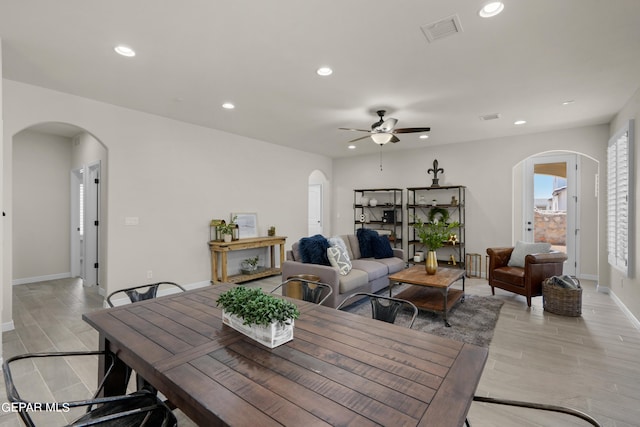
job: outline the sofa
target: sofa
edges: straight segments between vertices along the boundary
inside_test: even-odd
[[[406,268],[403,249],[391,248],[387,236],[380,236],[383,245],[386,238],[387,251],[383,255],[390,255],[385,257],[373,256],[363,256],[361,251],[360,230],[358,230],[358,235],[353,234],[337,236],[327,240],[330,246],[335,249],[343,244],[335,245],[335,242],[344,242],[344,248],[348,258],[347,262],[336,265],[326,265],[321,263],[303,262],[303,256],[300,252],[302,239],[292,245],[291,250],[286,251],[286,259],[282,266],[282,277],[283,281],[298,275],[314,275],[318,277],[320,282],[328,284],[332,288],[333,292],[323,305],[335,308],[350,295],[356,292],[365,292],[374,293],[383,289],[389,285],[388,276]],[[313,236],[323,240],[322,236]],[[351,268],[346,267],[350,262]]]

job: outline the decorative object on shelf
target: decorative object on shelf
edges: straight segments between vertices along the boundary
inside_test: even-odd
[[[360,198],[361,202],[361,205],[364,206],[368,206],[369,204],[369,197],[364,196]]]
[[[359,216],[359,222],[364,223],[366,222],[366,215],[363,213],[362,212]]]
[[[436,207],[437,205],[437,200],[435,199],[433,199],[431,203],[433,207]]]
[[[371,200],[370,198],[369,204],[372,208],[373,207],[377,206],[378,202],[377,199],[373,198]]]
[[[432,184],[431,187],[440,187],[439,182],[438,173],[444,173],[444,169],[438,167],[438,162],[436,158],[433,162],[433,168],[428,169],[427,174],[433,173],[434,176],[432,180]]]
[[[276,234],[276,227],[274,226],[270,226],[268,230],[268,236],[275,236]]]
[[[292,340],[293,336],[294,319],[298,318],[300,313],[296,305],[290,301],[265,293],[259,288],[248,288],[239,286],[226,291],[217,298],[216,304],[222,306],[223,316],[223,323],[237,330],[247,336],[271,348],[278,346]]]
[[[424,196],[420,196],[418,200],[418,205],[424,206],[425,204],[426,206],[426,198]]]
[[[434,274],[437,270],[437,260],[435,252],[438,248],[442,247],[449,239],[451,235],[451,230],[459,226],[459,222],[446,223],[445,221],[440,221],[434,218],[434,221],[424,222],[419,217],[415,217],[415,221],[413,226],[417,232],[417,236],[421,242],[428,250],[426,266],[427,274]],[[433,259],[435,259],[435,267],[433,266]]]
[[[385,223],[394,223],[395,221],[395,211],[393,210],[385,210],[383,211],[383,215],[382,222]]]
[[[451,203],[450,201],[451,206],[457,206],[458,204],[458,202],[454,194],[451,198]]]
[[[258,271],[259,267],[258,265],[259,261],[259,256],[254,256],[256,257],[249,258],[242,261],[241,266],[241,272],[244,274],[252,274]]]
[[[415,254],[419,259],[418,258],[418,262],[420,262],[424,261],[424,252],[420,251],[416,251]]]
[[[453,266],[457,265],[457,263],[455,259],[455,257],[452,253],[449,258],[448,264]]]
[[[234,230],[237,228],[235,223],[236,217],[233,217],[230,223],[226,224],[223,220],[219,226],[218,224],[217,229],[224,242],[231,242],[233,237]]]
[[[239,230],[239,238],[247,238],[258,237],[257,213],[232,213],[233,221],[234,223],[238,224]]]
[[[450,214],[448,210],[444,208],[433,207],[429,212],[428,215],[428,221],[433,223],[434,222],[445,222],[445,223],[449,220]]]
[[[217,219],[212,219],[210,222],[210,241],[218,241],[222,240],[222,237],[218,231],[218,226],[224,224],[225,224],[225,220]]]

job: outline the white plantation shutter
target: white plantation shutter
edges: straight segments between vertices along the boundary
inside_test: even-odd
[[[621,271],[627,276],[631,276],[631,251],[633,243],[632,225],[632,209],[633,205],[632,194],[632,180],[633,174],[632,163],[633,120],[629,124],[610,139],[607,151],[607,215],[608,219],[607,238],[608,258],[609,264]]]

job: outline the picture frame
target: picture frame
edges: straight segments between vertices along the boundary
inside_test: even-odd
[[[231,215],[232,221],[235,217],[235,222],[238,226],[239,232],[239,238],[245,238],[258,237],[258,228],[257,213],[232,213]]]

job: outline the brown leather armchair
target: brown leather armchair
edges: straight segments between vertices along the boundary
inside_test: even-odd
[[[542,296],[542,281],[550,276],[562,275],[564,262],[567,258],[566,254],[559,252],[542,253],[526,255],[524,268],[507,266],[514,247],[502,247],[498,248],[488,248],[486,251],[489,256],[488,275],[488,282],[492,289],[492,294],[495,295],[495,287],[503,289],[526,297],[528,306],[531,307],[531,297]]]

